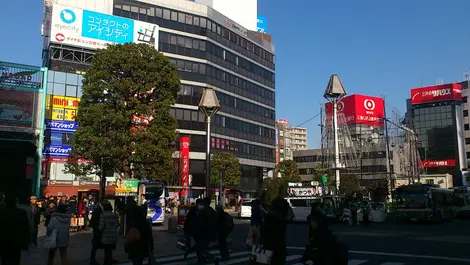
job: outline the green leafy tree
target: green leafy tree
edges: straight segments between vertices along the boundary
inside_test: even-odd
[[[282,179],[277,177],[273,177],[271,178],[266,178],[263,180],[261,200],[266,204],[269,206],[273,199],[277,197],[282,196],[281,191],[282,188],[284,184],[283,183]]]
[[[349,173],[351,174],[341,172],[340,177],[340,185],[339,189],[341,194],[344,194],[348,196],[359,193],[361,193],[360,188],[359,178],[357,174],[355,174]]]
[[[102,161],[107,170],[121,174],[125,177],[130,177],[132,171],[139,178],[167,181],[172,178],[174,162],[172,156],[175,149],[173,144],[177,135],[176,129],[177,123],[170,113],[171,105],[175,103],[177,93],[180,88],[180,79],[175,67],[165,56],[147,44],[126,44],[122,45],[111,45],[106,49],[97,50],[92,64],[85,75],[82,96],[76,119],[79,125],[78,129],[74,134],[73,150],[68,161],[66,171],[79,175],[98,173]],[[81,158],[95,163],[84,164],[76,163]]]
[[[278,189],[278,196],[282,197],[286,197],[288,194],[287,190],[288,188],[288,183],[291,182],[300,182],[301,180],[298,167],[296,162],[292,160],[285,160],[277,164],[276,171],[278,173],[276,177],[280,174],[281,175],[280,180],[280,185]]]
[[[217,153],[213,155],[211,162],[211,185],[218,187],[220,186],[220,176],[221,172],[224,172],[222,185],[224,189],[229,186],[238,185],[240,182],[240,178],[242,174],[241,172],[241,168],[239,160],[231,153],[225,152],[220,152],[222,153]]]

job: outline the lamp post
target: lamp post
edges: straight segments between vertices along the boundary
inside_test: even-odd
[[[206,196],[208,196],[210,189],[210,144],[211,122],[211,118],[218,112],[220,108],[220,104],[216,94],[215,90],[211,88],[205,88],[202,95],[199,105],[199,110],[205,115],[207,128],[206,134],[207,138],[206,145],[207,143],[206,150],[206,173],[205,177],[206,191]]]
[[[334,162],[335,176],[337,194],[339,192],[340,182],[340,158],[339,160],[340,155],[338,133],[338,119],[337,115],[338,101],[342,98],[347,95],[347,94],[337,74],[331,75],[328,83],[325,89],[323,96],[326,99],[332,102],[333,108],[333,125],[334,141],[335,153],[334,151],[335,158]]]

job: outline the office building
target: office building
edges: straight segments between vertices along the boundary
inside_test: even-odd
[[[277,139],[276,142],[277,146],[276,151],[276,164],[285,160],[293,160],[293,152],[297,150],[305,150],[308,148],[307,141],[307,129],[290,125],[287,120],[283,119],[278,119],[276,122],[276,135]]]
[[[134,42],[144,42],[154,46],[175,64],[180,75],[182,85],[172,112],[178,121],[179,136],[176,140],[176,150],[178,150],[181,136],[190,136],[190,172],[193,177],[193,185],[204,186],[205,136],[204,116],[198,111],[198,104],[204,88],[210,87],[215,89],[221,105],[221,111],[213,118],[211,143],[212,152],[232,152],[239,158],[242,166],[242,177],[239,189],[248,193],[257,191],[262,180],[262,176],[275,167],[275,82],[274,47],[272,43],[209,6],[190,1],[173,1],[156,0],[143,2],[134,0],[74,1],[60,0],[46,6],[43,33],[45,40],[43,62],[55,71],[50,78],[51,86],[48,92],[53,102],[48,120],[75,124],[72,118],[75,104],[80,98],[80,78],[92,61],[96,48],[104,48],[107,43],[121,43],[130,42],[123,40],[107,41],[85,32],[94,28],[82,28],[80,33],[72,30],[74,26],[70,18],[76,16],[78,20],[95,18],[103,18],[121,24],[133,25],[129,32],[145,28],[153,43],[139,40],[134,33]],[[60,150],[60,155],[48,154],[51,159],[48,163],[50,168],[59,168],[60,159],[67,156],[70,146],[62,145],[59,149],[54,145],[53,151]],[[55,181],[69,181],[76,183],[80,178],[56,173]],[[66,21],[61,16],[64,11],[75,14]],[[66,105],[56,108],[55,103]],[[179,158],[178,151],[174,157]],[[64,113],[58,116],[53,113]]]
[[[425,174],[449,174],[453,176],[453,185],[458,186],[464,183],[463,177],[464,173],[467,169],[467,161],[464,131],[469,128],[466,124],[464,116],[469,114],[463,110],[463,105],[462,88],[461,84],[455,83],[411,89],[411,107],[413,128],[417,134],[419,147],[419,156],[422,161],[420,166],[424,171]]]

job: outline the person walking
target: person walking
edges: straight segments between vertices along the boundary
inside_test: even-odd
[[[50,222],[51,218],[52,218],[52,214],[56,212],[56,207],[55,203],[51,202],[48,204],[48,208],[46,209],[44,214],[45,220],[44,226],[47,227]]]
[[[28,250],[30,242],[30,224],[26,213],[24,210],[17,207],[17,200],[15,196],[11,195],[6,195],[3,202],[3,206],[0,211],[0,263],[7,265],[20,265],[21,259],[21,250]]]
[[[369,202],[365,201],[363,201],[362,205],[363,223],[366,227],[367,226],[370,224],[370,217],[369,219],[370,211],[370,206]]]
[[[57,247],[48,250],[48,254],[47,265],[53,265],[57,249],[59,249],[61,260],[61,265],[68,265],[67,249],[69,245],[69,234],[71,219],[72,215],[67,211],[68,207],[65,205],[60,205],[57,209],[57,211],[52,214],[50,221],[47,227],[46,235],[51,235],[55,229],[56,233],[56,243]]]
[[[102,204],[103,209],[103,213],[101,213],[99,226],[99,230],[101,233],[101,243],[103,247],[105,254],[104,261],[104,265],[110,265],[114,263],[112,255],[112,251],[116,249],[116,247],[118,236],[118,219],[117,215],[113,211],[112,204],[107,201]]]
[[[270,265],[284,265],[286,261],[286,242],[287,220],[289,204],[284,198],[278,197],[273,200],[270,208],[265,218],[264,223],[261,227],[261,242],[263,242],[263,247],[267,250],[269,250],[273,252]]]
[[[39,207],[38,205],[38,201],[36,196],[31,196],[30,198],[30,202],[29,209],[31,216],[30,224],[31,238],[30,242],[35,246],[37,246],[38,228],[40,221],[41,216],[41,212]]]
[[[190,207],[187,213],[184,224],[183,230],[187,241],[185,254],[184,255],[184,259],[186,260],[188,255],[196,250],[196,245],[192,246],[191,241],[191,239],[196,237],[200,227],[199,218],[198,220],[199,210],[197,205],[202,203],[201,202],[199,198],[198,201],[192,205]]]
[[[78,215],[82,217],[83,217],[84,222],[83,229],[86,230],[88,226],[88,220],[89,212],[88,203],[88,199],[85,197],[84,196],[78,206]]]
[[[99,264],[96,260],[96,254],[98,249],[102,249],[101,238],[101,232],[99,228],[101,215],[103,211],[102,207],[100,203],[98,203],[92,213],[92,216],[90,222],[91,227],[93,232],[92,245],[90,256],[90,265],[99,265]]]
[[[139,205],[135,209],[135,213],[133,217],[133,225],[131,229],[135,229],[138,231],[139,237],[136,242],[132,242],[125,246],[129,254],[128,257],[132,261],[133,265],[142,265],[144,259],[153,255],[154,244],[152,230],[151,226],[147,220],[147,213],[145,209]]]
[[[256,245],[259,243],[260,235],[260,228],[263,223],[264,215],[265,217],[265,212],[263,207],[261,203],[257,198],[256,200],[252,201],[252,207],[251,205],[252,214],[250,220],[250,225],[247,239],[245,244],[247,247],[251,247],[252,245]]]
[[[351,212],[352,225],[358,225],[357,212],[359,208],[359,206],[358,202],[356,198],[354,198],[351,203],[351,204],[350,208]]]
[[[218,245],[221,256],[221,261],[225,261],[229,259],[229,251],[227,241],[228,236],[232,232],[234,228],[234,224],[232,216],[231,216],[226,212],[224,210],[223,206],[219,204],[216,209],[217,209],[217,229]]]

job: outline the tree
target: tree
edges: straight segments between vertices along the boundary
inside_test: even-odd
[[[172,176],[174,162],[172,156],[175,148],[173,144],[177,135],[176,129],[177,123],[175,118],[170,115],[171,105],[175,103],[177,93],[180,88],[180,79],[174,65],[163,55],[147,44],[125,44],[121,45],[111,45],[96,52],[93,62],[84,77],[82,97],[79,105],[76,119],[79,125],[78,129],[74,134],[73,150],[69,157],[66,171],[79,175],[98,173],[102,161],[106,169],[118,173],[127,178],[133,173],[138,178],[143,178],[166,181]],[[81,159],[94,162],[83,164],[76,162]]]
[[[291,160],[285,160],[277,164],[276,171],[276,172],[281,174],[281,177],[289,182],[297,182],[301,181],[298,167],[295,161]]]
[[[222,184],[223,188],[234,185],[238,185],[240,182],[240,178],[242,174],[241,171],[241,167],[238,159],[231,153],[225,152],[220,153],[216,153],[213,157],[211,163],[211,185],[218,187],[220,186],[220,176],[221,172],[224,172]]]
[[[273,177],[271,178],[265,178],[263,181],[262,192],[262,196],[261,194],[262,201],[269,206],[273,199],[280,196],[283,185],[282,179],[277,177]]]
[[[340,193],[344,194],[348,196],[352,195],[356,193],[360,193],[360,186],[359,179],[357,174],[349,173],[350,174],[341,172],[340,175],[340,188],[339,186]]]

